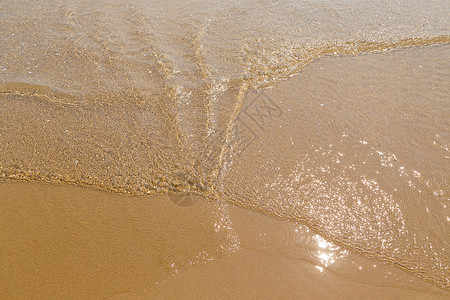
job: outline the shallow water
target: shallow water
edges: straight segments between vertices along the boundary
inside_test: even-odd
[[[0,176],[7,180],[31,180],[72,183],[131,194],[197,194],[211,200],[221,199],[284,219],[306,224],[341,246],[365,255],[398,265],[442,287],[449,286],[448,235],[448,148],[450,128],[448,122],[448,46],[413,48],[388,53],[313,60],[326,55],[353,55],[365,52],[385,52],[390,49],[449,42],[447,1],[352,1],[229,1],[217,3],[209,1],[182,2],[178,1],[62,1],[57,4],[46,1],[3,1],[0,5]],[[253,90],[276,85],[273,89],[257,93]],[[302,70],[301,74],[290,81],[279,83]]]
[[[387,261],[408,269],[443,286],[449,286],[448,237],[450,233],[448,204],[449,142],[448,80],[446,76],[448,45],[353,57],[327,58],[312,64],[298,76],[267,91],[249,97],[255,99],[245,108],[238,124],[243,132],[232,145],[231,163],[223,173],[223,197],[232,202],[286,219],[304,222],[331,239],[365,255]],[[247,148],[239,148],[247,142]]]

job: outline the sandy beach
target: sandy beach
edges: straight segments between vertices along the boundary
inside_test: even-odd
[[[0,5],[0,299],[448,299],[450,286],[449,235],[450,109],[448,3],[440,0],[382,1],[331,0],[323,1],[224,1],[213,3],[208,0],[128,1],[4,1]]]
[[[392,266],[381,253],[376,256],[369,252],[370,234],[363,231],[359,237],[363,243],[355,248],[338,246],[327,241],[306,226],[302,218],[295,222],[281,212],[270,211],[231,199],[209,200],[196,196],[185,198],[181,196],[126,196],[71,185],[5,182],[0,185],[2,213],[0,227],[3,237],[1,245],[2,297],[10,299],[36,298],[43,299],[71,298],[78,299],[147,299],[151,298],[204,299],[268,298],[341,299],[447,299],[448,291],[421,279],[409,270]],[[401,139],[405,135],[400,120],[390,125],[381,124],[379,120],[356,121],[360,128],[340,129],[339,122],[349,126],[345,118],[351,117],[351,112],[340,109],[338,99],[348,99],[345,93],[358,91],[365,96],[364,88],[375,89],[380,106],[368,103],[372,109],[383,109],[382,99],[389,101],[404,99],[403,89],[393,89],[395,76],[403,83],[420,88],[424,68],[439,66],[429,63],[447,51],[448,46],[432,46],[423,48],[395,51],[391,54],[371,54],[354,57],[328,58],[315,62],[300,75],[264,93],[273,116],[266,115],[263,131],[249,121],[257,115],[249,113],[240,115],[239,122],[247,126],[236,135],[236,147],[246,146],[233,161],[240,167],[227,174],[229,191],[244,193],[251,190],[236,183],[246,183],[240,176],[247,176],[256,171],[269,177],[277,173],[265,173],[258,169],[258,160],[286,149],[275,136],[282,135],[277,129],[299,120],[288,115],[297,108],[307,112],[301,125],[292,126],[307,132],[296,152],[315,153],[306,146],[307,137],[324,148],[334,142],[328,139],[342,136],[338,132],[329,134],[332,128],[363,136],[371,142],[388,135],[379,133],[384,128]],[[26,124],[14,118],[3,119],[3,148],[2,165],[28,157],[33,158],[33,166],[52,167],[53,172],[68,176],[58,176],[58,180],[81,173],[88,165],[70,166],[69,162],[90,152],[71,153],[70,146],[56,132],[71,125],[65,123],[73,112],[16,95],[2,97],[2,110],[21,110],[25,104],[33,115]],[[430,171],[426,166],[432,161],[428,159],[420,169],[421,175],[434,178],[433,187],[445,188],[448,165],[437,165]],[[402,141],[397,148],[392,148],[399,160],[409,156],[408,149]],[[371,66],[391,61],[392,71],[387,76]],[[105,118],[90,118],[96,122],[88,125],[102,135]],[[324,231],[339,241],[339,224],[333,224],[330,231]],[[324,163],[329,165],[328,152],[322,160],[312,161],[318,168]],[[437,230],[430,228],[439,237],[445,237],[448,228]],[[410,197],[415,192],[405,185],[401,193]],[[398,241],[408,250],[409,241],[401,236]],[[254,104],[256,98],[250,91],[247,103]],[[117,164],[127,164],[126,157],[120,156]],[[377,170],[379,162],[375,160],[369,168]],[[48,127],[47,117],[59,126]],[[340,152],[348,154],[356,150],[341,148]],[[7,115],[19,118],[19,113],[10,111]],[[390,107],[401,107],[401,103],[391,102]],[[408,73],[410,78],[398,77],[400,73]],[[355,100],[355,104],[366,105],[363,100]],[[243,110],[248,113],[254,106],[249,105]],[[395,187],[402,188],[401,183],[396,178]],[[20,147],[13,142],[28,141]],[[420,218],[417,207],[411,212]],[[392,113],[408,113],[403,108]],[[362,75],[372,79],[368,82],[361,79]],[[291,138],[280,139],[294,142],[291,128]],[[321,202],[315,202],[316,209],[320,210]],[[99,169],[99,180],[105,172]],[[78,128],[72,127],[69,132],[77,132]],[[9,181],[15,178],[6,172]],[[377,117],[386,118],[384,111]],[[445,107],[449,99],[442,98]],[[11,126],[15,121],[23,126]],[[417,164],[411,156],[408,162]],[[284,160],[293,156],[285,153]],[[339,72],[345,72],[346,77],[339,76]],[[362,215],[370,221],[371,215]],[[449,85],[441,85],[445,91]],[[259,183],[253,180],[253,188]],[[35,150],[40,156],[33,156]]]
[[[167,196],[155,197],[127,197],[79,187],[30,183],[5,183],[0,185],[1,199],[0,227],[2,235],[0,262],[2,266],[0,290],[3,299],[204,299],[251,299],[262,298],[282,299],[356,299],[362,297],[368,299],[447,299],[448,292],[427,283],[408,273],[374,260],[364,259],[350,252],[337,248],[303,226],[279,220],[231,205],[206,202],[200,198],[190,207],[178,207]]]

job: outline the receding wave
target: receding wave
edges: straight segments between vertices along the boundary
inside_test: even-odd
[[[0,145],[0,177],[4,180],[17,180],[72,183],[126,194],[197,194],[208,200],[224,200],[288,220],[306,224],[338,244],[368,256],[396,264],[444,288],[449,286],[449,265],[446,253],[448,231],[447,200],[448,144],[448,87],[445,56],[450,38],[444,1],[425,1],[360,3],[356,1],[285,1],[274,4],[270,1],[222,2],[213,8],[203,1],[186,4],[179,1],[88,2],[62,1],[58,6],[45,2],[5,1],[0,6]],[[440,49],[427,48],[389,54],[388,50],[440,44]],[[353,56],[361,53],[379,53],[371,56]],[[284,80],[301,73],[290,81]]]

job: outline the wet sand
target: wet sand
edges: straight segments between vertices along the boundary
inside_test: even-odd
[[[240,112],[232,127],[223,126],[221,130],[227,133],[227,138],[192,149],[179,142],[175,133],[158,126],[150,111],[137,106],[118,107],[76,106],[53,102],[38,91],[23,90],[3,91],[0,104],[0,175],[4,181],[18,180],[57,183],[65,182],[128,194],[197,194],[211,201],[223,201],[285,220],[304,224],[341,246],[365,256],[398,266],[444,288],[449,287],[448,237],[450,233],[448,211],[448,140],[449,136],[448,61],[448,44],[354,56],[328,57],[313,62],[299,75],[268,90],[247,92]],[[234,99],[243,90],[238,83],[236,89],[227,90],[221,97]],[[231,111],[222,112],[230,118]]]
[[[448,4],[444,0],[374,1],[345,0],[315,1],[223,1],[211,6],[211,0],[121,1],[46,1],[0,0],[0,298],[216,298],[420,298],[447,297],[450,284],[449,236],[450,108]]]
[[[450,235],[448,197],[450,124],[449,119],[448,45],[442,45],[355,56],[327,57],[313,62],[298,75],[254,97],[243,109],[237,124],[241,129],[231,147],[238,154],[230,156],[232,162],[223,175],[223,196],[230,202],[288,220],[303,222],[334,241],[364,255],[395,264],[443,287],[449,288],[448,239]]]
[[[228,144],[222,140],[205,146],[197,163],[192,163],[192,149],[180,148],[172,131],[165,131],[145,108],[137,106],[117,107],[74,105],[52,101],[60,96],[27,86],[5,88],[0,95],[0,194],[1,270],[0,295],[6,298],[94,298],[98,299],[173,298],[333,298],[444,299],[449,297],[448,226],[449,117],[447,44],[372,54],[324,58],[313,62],[298,75],[266,91],[247,91],[240,113],[229,131]],[[243,86],[239,83],[222,96],[236,100]],[[11,181],[44,181],[52,184],[15,182]],[[202,195],[183,199],[183,193]],[[169,199],[166,192],[181,194]],[[129,195],[112,194],[101,189]]]
[[[155,197],[128,197],[74,186],[27,183],[2,183],[0,187],[0,229],[2,233],[0,257],[0,296],[5,299],[203,299],[257,299],[299,299],[447,299],[449,293],[410,274],[375,260],[366,259],[328,243],[302,225],[279,220],[239,207],[196,199],[190,206],[177,206],[167,196]]]

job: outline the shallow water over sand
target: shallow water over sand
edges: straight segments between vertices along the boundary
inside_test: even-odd
[[[448,244],[445,238],[450,235],[448,211],[449,106],[448,91],[448,46],[407,47],[449,42],[445,1],[376,1],[369,4],[358,1],[279,1],[276,5],[270,1],[222,2],[198,1],[188,4],[172,1],[162,3],[109,1],[61,2],[57,5],[44,1],[27,2],[16,1],[0,3],[0,175],[3,180],[30,180],[71,183],[131,194],[197,194],[209,200],[224,200],[283,219],[306,224],[340,246],[371,257],[400,266],[442,287],[449,286]],[[354,55],[365,52],[384,52],[357,56],[330,57],[336,54]],[[285,82],[280,82],[302,71],[300,75]]]
[[[448,46],[398,51],[394,53],[323,59],[306,68],[302,74],[263,93],[245,109],[239,124],[249,142],[244,151],[234,150],[231,164],[224,173],[223,194],[229,201],[287,219],[304,222],[335,241],[340,242],[365,255],[392,262],[445,286],[449,284],[448,238],[450,233],[448,204],[449,144],[449,111],[447,63]],[[230,146],[235,150],[246,143],[242,138]]]

